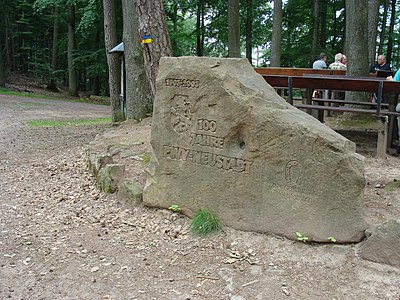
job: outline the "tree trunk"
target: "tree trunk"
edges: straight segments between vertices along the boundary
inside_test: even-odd
[[[347,56],[348,57],[347,76],[353,77],[358,76],[368,76],[368,47],[365,46],[368,45],[368,17],[368,0],[356,0],[352,1],[346,1],[346,15],[351,17],[346,18],[346,38],[349,46]],[[369,96],[364,93],[350,92],[346,92],[346,99],[359,102],[363,101],[364,102],[368,101]]]
[[[4,88],[5,86],[5,75],[4,58],[3,41],[2,37],[1,39],[0,37],[0,87]],[[3,24],[0,24],[1,25],[0,32],[3,33]]]
[[[281,65],[281,46],[282,24],[282,0],[274,0],[274,8],[272,37],[271,48],[271,59],[270,66],[273,67],[280,67]]]
[[[204,54],[204,38],[203,34],[204,28],[204,1],[202,0],[198,0],[197,3],[196,24],[196,32],[197,44],[197,48],[196,52],[197,56],[203,56]]]
[[[369,40],[368,47],[368,59],[369,63],[375,63],[376,51],[377,29],[379,13],[379,0],[369,0],[368,3],[369,3],[368,16],[368,42]]]
[[[319,4],[320,10],[320,29],[319,42],[319,46],[322,48],[320,49],[325,49],[326,47],[326,42],[327,38],[326,36],[327,16],[327,12],[328,0],[320,0],[320,6]]]
[[[384,0],[384,12],[383,12],[381,28],[382,28],[380,34],[380,39],[379,37],[380,43],[379,41],[378,55],[383,54],[383,50],[385,37],[386,26],[388,11],[389,4],[389,0]]]
[[[151,43],[143,43],[142,45],[144,56],[146,73],[150,83],[150,89],[152,98],[154,99],[156,88],[155,84],[159,65],[160,58],[164,56],[171,56],[171,47],[167,24],[166,23],[166,19],[165,12],[162,0],[154,0],[150,1],[146,0],[136,0],[136,5],[139,17],[139,28],[138,33],[141,35],[151,35],[152,40]]]
[[[121,85],[121,65],[119,59],[118,54],[114,53],[109,53],[110,50],[117,45],[116,15],[115,14],[115,0],[103,0],[104,28],[105,41],[105,45],[108,68],[108,74],[109,92],[111,101],[112,115],[112,123],[124,121],[124,112],[122,111],[120,99]]]
[[[393,36],[396,11],[396,0],[392,0],[391,5],[391,16],[389,29],[389,33],[388,42],[386,59],[387,63],[391,64],[391,60],[393,49]]]
[[[57,52],[58,36],[59,30],[58,17],[59,19],[58,12],[58,6],[54,7],[53,15],[54,19],[53,24],[53,37],[52,44],[51,61],[52,75],[47,87],[49,89],[55,91],[57,90],[56,82],[54,77],[54,73],[57,69]]]
[[[312,44],[311,51],[310,64],[312,65],[313,62],[317,56],[318,33],[319,31],[319,0],[313,0],[313,19],[312,38]]]
[[[246,57],[249,61],[251,65],[252,63],[252,42],[253,22],[253,0],[247,0],[246,20],[245,24],[246,40]]]
[[[347,19],[348,13],[346,8],[345,6],[344,12],[344,27],[345,27],[343,31],[343,45],[344,53],[348,53],[349,46],[347,36]],[[347,0],[346,2],[345,0],[345,5],[346,5]]]
[[[126,76],[126,101],[127,119],[131,119],[140,120],[146,117],[147,113],[151,112],[152,106],[152,99],[150,91],[150,85],[146,75],[142,47],[140,44],[138,32],[139,32],[139,17],[134,2],[131,0],[122,0],[123,18],[123,38],[125,54]]]
[[[171,16],[172,26],[173,34],[174,32],[175,36],[178,31],[178,6],[176,2],[173,5],[173,15]],[[177,52],[178,46],[177,40],[176,38],[171,41],[171,51],[173,56],[177,56],[176,50]]]
[[[76,97],[78,96],[77,77],[76,66],[75,68],[73,56],[75,48],[75,6],[70,4],[68,12],[68,52],[67,56],[68,64],[68,78],[69,94]]]
[[[333,17],[332,32],[332,38],[331,47],[334,51],[336,47],[336,45],[338,34],[338,28],[337,23],[338,23],[336,14],[337,8],[336,0],[335,2],[334,0],[332,6],[333,13],[334,11]]]
[[[241,57],[240,48],[240,25],[239,4],[239,0],[229,0],[228,7],[228,57],[234,58],[237,57],[237,58]]]
[[[93,95],[100,95],[101,83],[100,76],[97,74],[93,77],[92,86],[87,89],[89,92],[90,90]],[[102,33],[102,29],[99,22],[99,18],[97,18],[96,21],[96,27],[97,29],[95,33],[95,39],[94,47],[93,51],[97,51],[95,50],[102,48],[101,43],[101,38],[100,34]],[[110,0],[108,1],[112,1],[114,0]],[[103,14],[104,16],[104,11]]]

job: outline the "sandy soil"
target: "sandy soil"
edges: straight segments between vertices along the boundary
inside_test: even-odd
[[[31,99],[0,95],[0,299],[232,299],[400,299],[400,269],[363,260],[355,256],[355,245],[313,245],[292,241],[272,235],[244,232],[226,228],[220,233],[204,238],[197,237],[188,232],[190,220],[184,216],[169,211],[149,209],[141,206],[129,207],[118,202],[115,195],[106,195],[99,192],[92,176],[88,172],[82,153],[83,147],[105,130],[110,134],[110,126],[94,126],[51,128],[29,128],[26,122],[32,119],[57,118],[91,118],[110,115],[108,107],[69,102]],[[393,218],[400,218],[400,192],[384,188],[387,183],[400,178],[399,158],[378,159],[367,156],[365,170],[368,183],[365,198],[365,209],[368,222],[375,224]],[[149,127],[147,123],[131,126],[140,135],[148,137]],[[138,164],[132,171],[142,179],[144,166]],[[134,149],[139,152],[147,151],[148,140]],[[126,126],[112,131],[126,130]],[[368,143],[374,144],[376,139],[370,139]]]

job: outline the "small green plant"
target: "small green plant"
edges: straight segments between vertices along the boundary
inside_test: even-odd
[[[309,238],[306,236],[305,236],[299,232],[295,232],[296,236],[297,236],[297,240],[304,242],[306,242]]]
[[[328,237],[328,240],[333,243],[336,243],[337,242],[336,238],[331,236],[332,237]]]
[[[155,242],[148,242],[144,244],[144,246],[149,247],[156,247],[159,245]]]
[[[368,125],[374,123],[376,123],[376,118],[372,117],[374,116],[364,115],[366,116],[358,116],[357,118],[347,119],[340,120],[339,124],[345,127],[357,126],[364,125]]]
[[[142,153],[144,154],[140,154],[139,156],[145,164],[149,163],[151,159],[151,154],[149,153]]]
[[[174,212],[180,213],[181,212],[181,208],[177,205],[171,205],[168,209]]]
[[[204,209],[200,209],[195,215],[191,223],[190,229],[192,232],[203,236],[221,229],[221,226],[219,221],[216,215],[209,211]]]
[[[394,179],[394,181],[388,183],[385,188],[386,189],[390,191],[394,191],[398,189],[400,189],[400,180]]]

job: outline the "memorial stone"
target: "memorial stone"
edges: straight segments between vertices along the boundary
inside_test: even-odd
[[[153,207],[167,208],[176,204],[191,215],[201,208],[213,211],[223,224],[240,230],[275,233],[297,240],[296,232],[308,237],[308,241],[328,242],[334,238],[338,242],[356,242],[362,239],[367,226],[363,214],[363,191],[365,186],[363,157],[355,152],[355,144],[337,133],[314,118],[287,103],[253,69],[246,59],[201,58],[197,57],[161,58],[153,116],[151,138],[153,155],[143,196],[144,204]]]

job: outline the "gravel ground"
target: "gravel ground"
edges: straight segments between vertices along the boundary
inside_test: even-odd
[[[128,207],[118,202],[115,196],[100,193],[96,187],[94,179],[88,172],[82,153],[83,147],[110,126],[89,126],[50,128],[29,128],[25,123],[32,119],[94,118],[109,115],[109,107],[59,101],[41,100],[0,95],[0,299],[228,299],[232,300],[263,299],[400,299],[400,269],[362,260],[355,255],[354,245],[309,245],[266,234],[243,232],[226,228],[221,232],[206,238],[198,238],[187,232],[191,220],[183,216],[169,211],[149,209],[141,206]],[[370,158],[366,159],[366,214],[370,224],[382,222],[390,218],[400,218],[400,191],[388,191],[382,187],[389,182],[400,178],[399,158],[390,157],[386,160]]]

